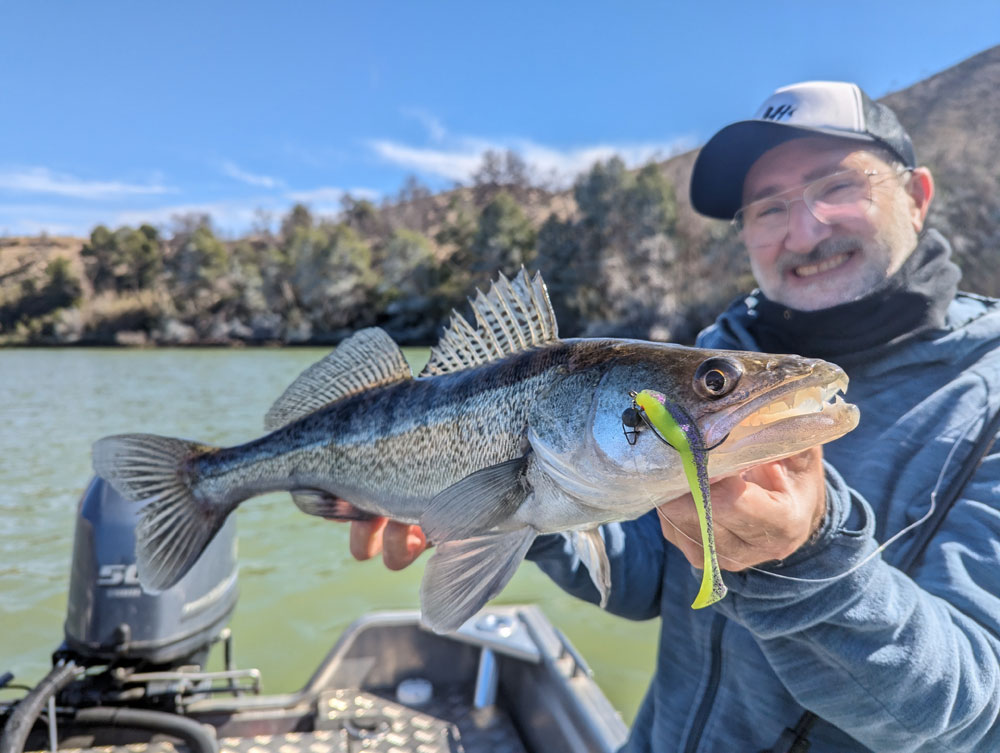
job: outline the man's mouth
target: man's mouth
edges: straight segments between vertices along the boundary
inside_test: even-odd
[[[851,257],[853,252],[839,253],[823,261],[816,264],[803,265],[795,267],[792,271],[793,275],[799,278],[806,278],[829,271],[838,267],[847,262]]]

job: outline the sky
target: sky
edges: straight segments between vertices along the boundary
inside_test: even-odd
[[[435,191],[468,181],[487,149],[515,149],[543,179],[565,186],[596,160],[618,154],[632,166],[697,146],[728,122],[750,117],[774,88],[808,79],[856,80],[873,98],[895,91],[1000,43],[1000,3],[900,0],[824,3],[756,0],[701,2],[463,2],[439,1],[153,2],[36,2],[0,0],[0,235],[88,235],[94,226],[151,223],[167,228],[179,213],[208,212],[220,233],[232,237],[279,217],[298,201],[320,214],[335,214],[344,196],[390,201],[411,174]]]

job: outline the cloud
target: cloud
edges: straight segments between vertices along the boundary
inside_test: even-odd
[[[0,205],[0,236],[11,235],[35,235],[43,232],[53,235],[69,235],[79,237],[89,236],[94,227],[100,224],[115,226],[110,221],[115,213],[104,207],[87,204],[79,204],[68,206],[60,204],[37,204],[12,203]]]
[[[156,183],[152,184],[137,184],[114,181],[96,181],[84,180],[71,175],[56,172],[44,167],[34,167],[19,170],[0,172],[0,191],[54,195],[74,198],[93,199],[101,199],[172,193],[175,189]]]
[[[298,191],[291,191],[286,194],[287,198],[292,201],[307,204],[318,203],[331,204],[337,204],[346,193],[343,189],[335,187],[320,187],[314,189]]]
[[[227,161],[221,164],[221,169],[224,174],[239,181],[255,187],[268,188],[276,188],[284,186],[284,181],[269,176],[253,174],[242,169],[232,161]]]
[[[532,167],[543,174],[555,176],[557,183],[569,183],[579,174],[588,170],[598,161],[604,161],[616,156],[620,157],[629,168],[634,167],[656,160],[663,160],[693,146],[693,140],[680,138],[669,142],[659,142],[632,144],[601,144],[565,150],[560,150],[527,141],[516,142],[512,148]]]
[[[368,143],[380,158],[387,162],[401,166],[418,172],[427,173],[457,181],[467,181],[480,164],[482,152],[491,147],[480,148],[471,146],[464,146],[458,149],[446,150],[412,147],[386,140],[376,140]]]
[[[241,233],[250,228],[257,220],[259,211],[276,213],[287,211],[289,207],[286,201],[277,197],[259,197],[257,198],[184,203],[145,209],[135,209],[121,210],[115,213],[111,226],[149,224],[162,226],[170,225],[176,216],[195,214],[208,214],[214,226],[225,233]]]
[[[418,172],[467,183],[481,164],[483,153],[489,150],[502,152],[510,149],[519,154],[539,178],[550,180],[558,185],[569,185],[577,175],[589,169],[594,163],[617,155],[631,168],[655,159],[664,159],[692,147],[695,141],[690,138],[677,138],[671,141],[643,143],[601,144],[565,149],[559,149],[523,139],[498,140],[492,141],[479,138],[463,137],[452,140],[451,148],[412,146],[389,140],[372,140],[368,146],[384,161]]]
[[[403,108],[401,112],[406,116],[414,119],[420,122],[426,130],[430,139],[435,142],[442,142],[447,135],[447,131],[440,119],[420,108]]]
[[[347,190],[337,187],[319,187],[314,189],[295,191],[291,191],[285,194],[289,200],[306,203],[313,202],[324,202],[328,203],[339,202],[341,198],[348,194],[355,198],[374,200],[378,198],[380,194],[376,191],[362,187]]]

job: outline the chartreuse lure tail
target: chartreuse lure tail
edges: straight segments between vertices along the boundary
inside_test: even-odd
[[[649,390],[644,390],[636,395],[635,402],[644,412],[655,431],[681,455],[684,469],[698,513],[704,554],[703,576],[699,591],[691,606],[696,609],[706,607],[719,601],[726,595],[727,589],[721,577],[715,547],[707,469],[708,456],[704,441],[696,423],[681,407],[666,399],[662,394]]]

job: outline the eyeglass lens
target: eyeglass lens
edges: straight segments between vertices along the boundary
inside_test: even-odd
[[[870,174],[859,170],[851,169],[820,178],[803,187],[801,199],[814,217],[821,223],[830,224],[862,216],[871,205],[871,193]],[[799,200],[776,197],[770,197],[750,203],[737,212],[735,222],[747,245],[766,245],[781,240],[786,233],[792,203]]]

